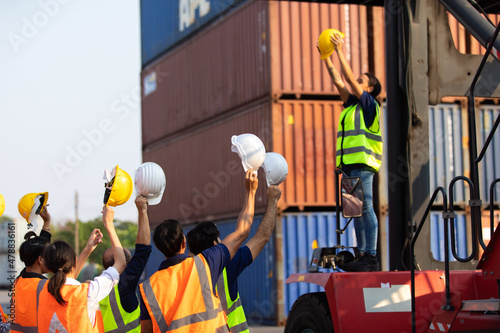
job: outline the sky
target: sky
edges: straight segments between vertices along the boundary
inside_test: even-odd
[[[141,145],[140,89],[140,21],[138,0],[77,1],[73,0],[0,0],[0,152],[0,193],[4,196],[6,204],[4,215],[19,219],[17,205],[21,197],[28,193],[49,192],[49,209],[53,223],[60,224],[67,220],[75,220],[75,193],[78,193],[78,217],[81,222],[100,217],[104,192],[103,170],[119,166],[133,178],[137,169],[142,162]],[[123,205],[115,208],[115,219],[137,221],[137,213],[134,202],[135,191],[131,199]]]

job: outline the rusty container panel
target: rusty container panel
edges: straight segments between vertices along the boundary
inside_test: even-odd
[[[289,170],[287,178],[283,184],[282,202],[287,206],[295,206],[301,208],[305,206],[331,206],[335,205],[334,175],[335,165],[336,135],[339,115],[342,110],[342,103],[337,101],[288,101],[282,100],[273,105],[272,115],[273,129],[273,150],[283,155],[287,161]]]
[[[143,160],[156,162],[164,169],[166,176],[166,190],[161,204],[149,208],[149,213],[151,226],[155,226],[167,218],[177,219],[184,224],[200,221],[217,219],[237,216],[241,210],[245,193],[244,180],[245,174],[238,155],[231,151],[231,136],[246,133],[252,133],[258,135],[267,147],[268,139],[261,135],[261,130],[269,126],[269,102],[244,111],[239,112],[237,116],[221,119],[216,123],[203,127],[194,129],[185,135],[176,136],[153,146],[147,146],[143,152]],[[257,194],[255,207],[257,211],[266,206],[266,185],[262,170],[259,176],[259,188]]]
[[[452,15],[448,13],[448,20],[451,34],[453,38],[455,46],[459,52],[465,54],[469,54],[484,55],[486,48],[481,45]],[[500,20],[500,14],[488,14],[489,19],[496,25]]]
[[[341,102],[323,101],[281,101],[276,103],[266,98],[262,103],[248,108],[237,110],[228,116],[221,116],[212,123],[203,125],[183,134],[170,137],[157,143],[144,146],[143,160],[158,163],[165,170],[167,181],[165,194],[161,204],[150,207],[150,222],[153,227],[167,218],[177,219],[186,225],[197,221],[230,218],[237,216],[241,210],[244,196],[244,173],[238,154],[231,152],[230,136],[246,133],[253,133],[262,140],[268,152],[274,151],[283,155],[287,161],[289,168],[287,179],[280,185],[283,192],[279,205],[283,209],[288,207],[335,206],[334,180],[336,132],[339,115],[342,109]],[[259,187],[256,200],[256,212],[263,212],[267,203],[267,187],[262,168],[259,172]]]
[[[270,42],[271,54],[272,82],[272,93],[276,97],[287,94],[299,95],[304,94],[338,94],[321,59],[316,47],[317,40],[323,30],[330,28],[334,28],[345,33],[344,46],[344,52],[355,74],[359,75],[365,72],[373,72],[379,79],[385,88],[385,68],[383,48],[384,42],[384,21],[383,8],[370,8],[366,6],[356,5],[277,1],[271,1],[269,5]],[[339,65],[334,53],[334,64]],[[382,95],[385,96],[385,89]]]
[[[255,1],[241,5],[227,16],[222,17],[210,26],[186,41],[143,70],[141,77],[143,91],[142,102],[142,144],[149,144],[181,130],[183,130],[269,94],[270,78],[268,47],[268,3],[264,1]]]

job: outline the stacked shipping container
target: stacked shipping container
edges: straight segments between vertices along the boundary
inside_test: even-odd
[[[313,246],[333,246],[336,239],[333,208],[335,204],[334,181],[336,130],[342,105],[315,48],[317,38],[325,28],[335,28],[346,33],[344,46],[354,73],[373,72],[385,87],[384,21],[383,8],[362,6],[274,1],[230,1],[200,0],[187,12],[188,0],[168,1],[141,0],[141,13],[143,69],[141,79],[143,84],[142,111],[143,160],[156,162],[162,166],[167,176],[167,189],[161,205],[150,207],[150,221],[153,227],[168,217],[177,219],[186,225],[203,220],[216,220],[223,235],[234,229],[235,219],[241,209],[244,193],[242,168],[238,156],[230,150],[230,136],[245,133],[254,133],[262,139],[268,151],[280,152],[288,161],[289,171],[287,179],[281,186],[283,193],[279,204],[282,212],[274,239],[240,279],[240,294],[250,321],[281,322],[296,298],[312,286],[283,286],[283,280],[291,273],[305,271]],[[452,174],[441,172],[441,154],[434,143],[436,163],[431,188],[449,178]],[[260,186],[257,194],[256,211],[262,213],[266,205],[266,188],[264,176],[260,171]],[[149,276],[157,269],[161,256],[152,256],[146,272]],[[464,40],[479,52],[480,48],[467,35],[455,34],[459,45]],[[353,232],[349,228],[342,245],[354,245]],[[460,133],[454,133],[452,149],[460,149]],[[456,117],[458,112],[452,107],[443,106],[443,110]],[[447,179],[438,179],[443,173]],[[258,223],[257,217],[252,234]]]

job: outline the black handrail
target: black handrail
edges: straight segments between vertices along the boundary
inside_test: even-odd
[[[441,192],[443,199],[443,216],[446,220],[445,225],[447,224],[447,217],[444,215],[447,214],[447,195],[445,189],[442,187],[437,187],[434,191],[415,233],[412,238],[410,246],[410,259],[411,281],[411,298],[412,320],[412,333],[416,333],[415,316],[416,318],[415,303],[415,266],[414,249],[415,243],[425,222],[435,200],[439,192]],[[446,290],[446,306],[451,306],[450,292],[449,281],[449,276],[446,276],[445,286]],[[448,249],[448,243],[449,241],[447,236],[448,232],[446,230],[445,235],[445,248]],[[445,260],[449,265],[449,257],[446,261],[447,255],[449,256],[448,251],[445,251]],[[449,268],[448,273],[449,275]]]
[[[458,176],[453,178],[449,185],[449,192],[450,202],[449,207],[450,217],[452,220],[450,225],[451,233],[451,248],[453,256],[457,261],[462,262],[468,262],[472,260],[476,256],[477,252],[477,245],[476,240],[478,239],[478,235],[474,209],[471,209],[471,221],[472,237],[471,235],[472,243],[472,253],[468,257],[464,258],[459,257],[457,253],[456,246],[455,228],[454,221],[455,215],[454,211],[453,188],[455,183],[459,180],[463,180],[468,183],[470,192],[471,199],[473,197],[474,189],[474,185],[470,179],[466,177],[462,176]],[[479,200],[470,200],[469,203],[470,207],[479,206],[479,208],[481,204]],[[484,244],[481,237],[480,241]],[[446,253],[448,252],[448,248],[446,248]]]
[[[492,239],[494,232],[495,227],[494,222],[494,196],[495,198],[494,192],[494,188],[497,183],[500,182],[500,178],[496,179],[490,184],[490,197],[489,195],[490,203],[490,239]],[[499,289],[499,294],[500,292],[500,287]]]

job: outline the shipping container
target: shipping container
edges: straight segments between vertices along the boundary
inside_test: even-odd
[[[455,176],[463,176],[470,177],[469,144],[467,109],[458,104],[441,104],[429,107],[429,163],[430,185],[431,192],[440,185],[449,193],[449,183]],[[483,159],[479,164],[480,188],[480,197],[484,204],[488,204],[490,184],[496,179],[500,178],[500,156],[494,153],[500,151],[500,137],[495,134]],[[481,150],[491,130],[496,119],[500,113],[500,105],[481,105],[476,109],[477,141],[478,155]],[[469,199],[469,187],[464,181],[457,181],[454,187],[453,197],[455,204],[465,207]],[[494,202],[500,204],[500,186],[496,186]],[[442,205],[442,197],[438,195],[435,205]]]
[[[250,103],[269,94],[270,71],[268,49],[267,2],[258,1],[243,6],[232,14],[189,40],[180,47],[175,49],[166,56],[145,69],[141,75],[143,86],[142,111],[142,144],[149,144],[177,132],[207,121],[221,114],[229,112],[236,107]]]
[[[183,40],[194,34],[214,20],[221,19],[226,12],[243,2],[243,0],[201,0],[197,1],[187,0],[171,1],[145,0],[141,0],[140,5],[141,27],[141,43],[142,65],[145,66],[166,51],[178,44]]]
[[[287,1],[269,1],[270,48],[272,75],[272,93],[275,99],[287,94],[301,95],[306,94],[339,94],[332,84],[328,73],[320,59],[316,45],[318,38],[323,30],[333,28],[345,33],[344,46],[345,54],[356,76],[369,71],[379,78],[383,89],[381,97],[385,97],[385,65],[384,56],[379,53],[383,48],[379,46],[384,44],[384,13],[382,7],[370,7],[361,5],[334,4]]]
[[[356,75],[369,71],[375,73],[385,87],[385,75],[384,58],[379,49],[373,50],[373,45],[383,45],[383,10],[379,8],[368,9],[364,6],[271,1],[251,1],[243,4],[233,11],[144,68],[141,74],[142,88],[142,140],[145,145],[161,140],[170,135],[175,134],[252,103],[256,100],[264,97],[302,99],[317,99],[319,94],[324,99],[339,99],[316,48],[316,42],[322,30],[333,27],[346,32],[346,52]],[[362,25],[364,29],[358,30],[357,25]]]
[[[186,224],[202,220],[237,216],[241,208],[244,195],[243,179],[244,173],[238,155],[231,151],[230,139],[234,135],[252,133],[258,136],[263,142],[267,151],[281,153],[287,161],[289,169],[287,178],[281,186],[283,193],[280,203],[282,210],[288,207],[335,206],[334,180],[336,133],[338,117],[342,109],[342,102],[326,101],[283,101],[275,102],[268,99],[259,104],[243,110],[237,110],[226,117],[220,117],[214,122],[195,128],[188,132],[144,147],[143,160],[158,163],[165,171],[167,180],[165,193],[162,204],[150,207],[149,215],[152,226],[162,222],[166,217],[178,219]],[[257,210],[262,210],[266,204],[266,182],[261,168],[256,203]]]
[[[462,24],[459,23],[452,15],[448,13],[448,17],[449,21],[450,31],[454,41],[455,46],[459,52],[465,54],[469,54],[484,55],[486,50],[470,33],[466,31]],[[500,15],[496,14],[488,14],[488,18],[496,25],[500,20]]]
[[[302,283],[285,285],[284,280],[293,273],[307,273],[313,250],[317,247],[332,247],[336,245],[340,245],[352,247],[356,246],[356,241],[353,223],[349,224],[341,238],[340,244],[337,244],[336,223],[336,213],[332,211],[315,212],[281,213],[278,217],[277,224],[273,236],[263,250],[250,266],[244,270],[238,279],[238,289],[248,321],[254,325],[261,324],[275,324],[283,319],[278,316],[281,310],[285,319],[293,304],[298,297],[306,293],[324,291],[321,287],[308,283]],[[435,260],[444,261],[444,246],[443,223],[441,212],[431,212],[430,216],[431,234],[430,250]],[[458,212],[455,221],[457,241],[457,253],[462,257],[468,255],[467,250],[469,240],[466,229],[471,219],[463,212]],[[146,267],[145,276],[148,277],[154,273],[164,257],[155,247]],[[221,240],[235,230],[237,220],[234,218],[215,221],[221,233]],[[262,219],[262,215],[256,215],[248,240],[254,236]],[[185,235],[192,229],[194,225],[183,226]],[[345,227],[348,221],[341,216],[341,228]],[[495,225],[498,224],[499,211],[495,211],[496,217]],[[326,272],[331,272],[331,269],[321,269]],[[486,212],[482,219],[486,221]],[[450,249],[450,258],[454,261]]]
[[[497,130],[493,136],[491,141],[482,160],[479,165],[480,189],[481,199],[485,205],[490,203],[490,186],[493,181],[500,178],[500,129],[497,128]],[[476,128],[478,129],[477,139],[478,145],[478,156],[493,128],[493,126],[496,120],[500,115],[500,105],[481,105],[478,109],[478,119]],[[498,182],[493,191],[494,196],[493,201],[496,205],[500,204],[500,185]]]

